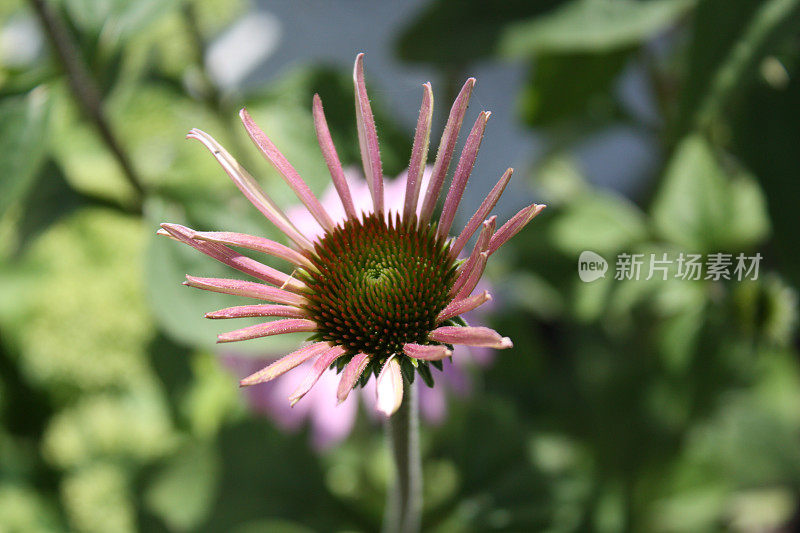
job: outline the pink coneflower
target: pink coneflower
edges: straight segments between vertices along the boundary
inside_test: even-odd
[[[354,73],[357,125],[364,172],[372,198],[373,210],[357,212],[318,97],[314,96],[313,113],[319,143],[346,215],[346,221],[337,225],[291,164],[243,109],[239,114],[251,138],[292,189],[325,233],[318,240],[307,237],[267,196],[248,172],[208,134],[195,128],[187,136],[204,144],[247,198],[294,243],[292,247],[259,237],[229,232],[200,232],[175,224],[163,224],[159,231],[255,278],[261,282],[187,276],[186,286],[258,299],[271,303],[234,307],[208,313],[207,318],[275,317],[279,319],[221,334],[217,342],[232,342],[286,333],[309,332],[310,343],[240,381],[243,387],[268,381],[314,358],[312,368],[288,400],[293,404],[303,398],[329,366],[342,370],[336,396],[342,402],[356,385],[365,385],[371,373],[376,375],[377,410],[390,417],[402,403],[404,379],[412,382],[416,373],[431,386],[433,380],[429,365],[441,366],[442,359],[452,356],[452,345],[511,348],[511,341],[490,328],[468,326],[459,316],[492,299],[487,291],[473,293],[489,257],[545,208],[535,203],[523,209],[496,231],[495,216],[487,219],[511,176],[511,168],[500,179],[456,238],[448,236],[481,143],[489,112],[480,113],[466,141],[437,222],[432,221],[475,80],[468,78],[451,108],[426,190],[422,193],[422,174],[426,164],[433,106],[432,86],[426,83],[410,160],[402,211],[388,212],[384,206],[384,183],[376,129],[364,82],[362,53],[356,59]],[[293,273],[286,274],[234,251],[230,246],[266,253],[289,262]],[[477,241],[465,261],[457,260],[469,240],[480,229]]]
[[[374,381],[369,381],[364,388],[349,395],[345,401],[337,402],[336,393],[340,378],[335,368],[326,370],[314,386],[298,404],[291,408],[285,398],[299,386],[304,376],[313,367],[313,361],[307,361],[291,372],[278,377],[268,387],[249,387],[245,398],[253,410],[270,418],[284,431],[296,432],[308,421],[310,443],[317,450],[327,449],[339,443],[349,435],[356,422],[359,398],[370,408],[376,407]],[[491,363],[495,353],[493,349],[460,345],[453,348],[453,357],[441,361],[443,368],[436,374],[436,387],[418,387],[420,418],[431,424],[440,424],[446,418],[448,407],[447,396],[465,397],[470,393],[471,383],[468,369],[475,366],[484,367]],[[345,176],[356,211],[369,211],[372,205],[370,190],[360,171],[345,168]],[[255,357],[239,355],[227,350],[221,359],[239,375],[249,375],[278,357]],[[324,231],[303,206],[296,204],[286,209],[286,214],[303,234],[318,239],[324,237]],[[403,209],[407,175],[405,171],[395,179],[384,179],[385,207],[389,212]],[[320,197],[320,201],[335,223],[344,223],[347,218],[336,190],[331,184]],[[498,303],[494,300],[462,316],[470,322],[482,322],[486,317],[486,312]],[[426,188],[432,168],[428,165],[423,173],[422,190]],[[482,292],[493,288],[483,280],[475,290]]]

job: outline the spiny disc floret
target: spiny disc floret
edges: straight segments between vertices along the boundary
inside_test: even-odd
[[[437,237],[434,226],[417,227],[416,219],[401,221],[399,216],[390,217],[388,224],[383,215],[365,214],[362,220],[350,219],[327,234],[316,244],[314,254],[308,254],[318,272],[310,271],[307,283],[313,292],[308,298],[306,308],[317,324],[316,338],[344,347],[349,357],[362,352],[379,359],[401,353],[404,343],[426,343],[428,333],[436,327],[436,317],[450,300],[449,293],[455,279],[456,264],[450,256],[449,247],[445,240]]]

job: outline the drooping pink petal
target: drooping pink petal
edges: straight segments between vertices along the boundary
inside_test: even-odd
[[[269,381],[281,375],[298,366],[310,358],[331,348],[326,342],[319,342],[302,347],[298,350],[287,355],[264,368],[239,381],[241,387],[248,386]]]
[[[337,398],[339,403],[344,402],[360,377],[370,360],[370,356],[363,353],[358,353],[348,363],[342,373],[337,390]]]
[[[256,124],[244,107],[240,111],[240,117],[250,137],[265,157],[272,165],[322,227],[328,231],[332,231],[334,226],[330,217],[311,190],[296,170],[289,162],[260,128]]]
[[[451,255],[455,258],[461,253],[469,240],[481,224],[481,221],[485,220],[489,213],[495,206],[501,196],[514,170],[510,167],[503,175],[478,208],[457,238],[451,246]]]
[[[176,224],[162,223],[161,227],[176,239],[227,265],[247,274],[277,286],[297,292],[307,291],[307,286],[299,280],[292,278],[286,274],[252,259],[242,255],[223,245],[194,239],[196,233],[192,229]]]
[[[326,369],[339,357],[346,352],[344,349],[338,346],[334,346],[319,356],[299,387],[295,390],[289,398],[290,406],[296,404],[314,385],[319,379]]]
[[[265,300],[281,304],[285,304],[299,307],[306,303],[306,299],[299,295],[274,287],[260,283],[224,278],[203,278],[187,275],[184,284],[193,287],[215,292]]]
[[[199,140],[214,156],[239,189],[258,210],[280,230],[299,246],[306,249],[313,249],[313,245],[305,236],[301,234],[267,195],[263,191],[251,175],[215,140],[211,136],[199,129],[192,129],[186,138]]]
[[[422,345],[414,343],[408,343],[403,346],[403,352],[408,356],[417,359],[431,361],[440,360],[452,356],[452,352],[446,346],[440,345]]]
[[[510,348],[514,345],[509,338],[503,337],[495,331],[486,327],[473,327],[443,326],[432,331],[429,335],[429,339],[439,342],[450,344],[461,344],[470,346],[485,347],[500,349]]]
[[[388,418],[394,414],[401,405],[403,397],[403,379],[400,366],[395,355],[393,355],[387,360],[378,376],[376,383],[376,410]]]
[[[420,223],[425,225],[429,222],[439,196],[446,175],[461,126],[475,82],[475,78],[469,78],[465,83],[453,104],[439,144],[432,174],[424,200],[420,216]]]
[[[429,146],[431,125],[433,113],[433,95],[430,82],[423,85],[423,99],[419,114],[412,150],[407,177],[403,215],[404,220],[407,220],[416,213],[423,174],[426,163]]]
[[[544,209],[547,205],[539,204],[533,204],[521,210],[515,215],[494,234],[489,244],[488,251],[490,255],[497,251],[502,245],[515,235]]]
[[[278,320],[255,325],[224,333],[218,335],[218,343],[223,343],[247,340],[269,336],[301,332],[312,332],[316,330],[316,322],[306,319],[293,319]]]
[[[365,176],[372,195],[374,209],[376,213],[381,213],[384,209],[383,184],[382,165],[380,155],[378,139],[374,119],[366,89],[364,78],[363,59],[364,53],[359,53],[356,58],[353,75],[355,94],[355,104],[359,142]]]
[[[317,138],[322,152],[331,175],[334,186],[340,198],[346,214],[348,218],[353,219],[357,217],[350,191],[344,173],[341,163],[331,136],[324,112],[321,100],[318,94],[315,94],[313,98],[313,113]]]
[[[256,317],[271,317],[304,318],[308,317],[307,313],[303,310],[299,308],[291,306],[267,304],[256,304],[251,305],[231,307],[206,313],[204,318],[215,319],[226,319]]]
[[[239,247],[268,254],[269,255],[283,259],[297,266],[312,270],[314,267],[312,262],[302,254],[284,245],[268,239],[256,236],[246,234],[230,232],[195,232],[193,238],[205,241]]]
[[[484,221],[482,230],[468,259],[461,265],[458,276],[450,292],[454,297],[459,293],[480,260],[480,254],[487,251],[490,240],[494,232],[496,221],[496,215]]]
[[[437,323],[473,310],[476,308],[492,299],[491,294],[487,291],[482,291],[484,292],[466,298],[454,300],[441,311],[437,317]]]
[[[486,125],[491,113],[485,111],[480,113],[466,141],[454,174],[443,208],[437,229],[438,234],[442,237],[447,237],[464,191],[472,171],[483,137]]]
[[[456,294],[455,299],[464,299],[468,297],[476,287],[482,276],[488,260],[489,255],[488,252],[481,252],[475,264],[470,271],[464,271],[468,274],[463,285]]]

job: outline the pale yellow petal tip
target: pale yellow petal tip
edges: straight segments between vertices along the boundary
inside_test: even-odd
[[[503,337],[500,342],[498,348],[501,349],[513,348],[513,343],[510,338],[506,337]]]
[[[263,376],[262,372],[258,372],[253,374],[243,377],[239,382],[240,389],[242,387],[247,387],[262,383],[270,380],[272,378]]]
[[[377,411],[386,417],[391,417],[399,408],[402,403],[403,395],[403,380],[400,366],[396,358],[393,355],[384,365],[377,379],[376,386],[376,395],[377,399],[376,406]]]
[[[387,419],[391,417],[399,408],[402,403],[402,396],[400,401],[395,404],[389,405],[381,405],[379,402],[377,406],[377,411]]]

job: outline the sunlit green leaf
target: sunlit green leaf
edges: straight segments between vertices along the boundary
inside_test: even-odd
[[[126,533],[135,531],[135,506],[124,469],[119,465],[108,462],[99,462],[80,470],[74,471],[65,476],[60,488],[64,506],[71,529],[91,533],[103,533],[111,531]]]
[[[0,483],[0,522],[7,531],[32,532],[51,532],[63,529],[63,524],[59,524],[55,507],[49,503],[42,494],[33,487],[12,483]]]
[[[188,443],[169,458],[145,491],[145,503],[155,513],[173,530],[184,531],[194,530],[210,511],[219,475],[219,459],[216,451],[210,443]]]
[[[756,182],[744,170],[720,161],[709,144],[701,137],[696,135],[685,138],[678,147],[666,171],[666,175],[652,206],[653,219],[656,230],[665,238],[694,252],[741,251],[760,242],[769,233],[769,222],[764,198]]]
[[[85,391],[114,386],[124,387],[147,379],[146,349],[153,332],[142,291],[142,229],[137,219],[105,209],[85,209],[57,222],[31,244],[17,263],[6,267],[0,281],[0,323],[5,338],[20,349],[19,366],[25,378],[55,396],[77,390]]]
[[[549,230],[549,240],[560,250],[577,258],[581,251],[592,250],[601,254],[615,252],[638,242],[648,236],[644,215],[631,203],[622,197],[607,193],[594,192],[584,194],[574,199],[555,215]]]

